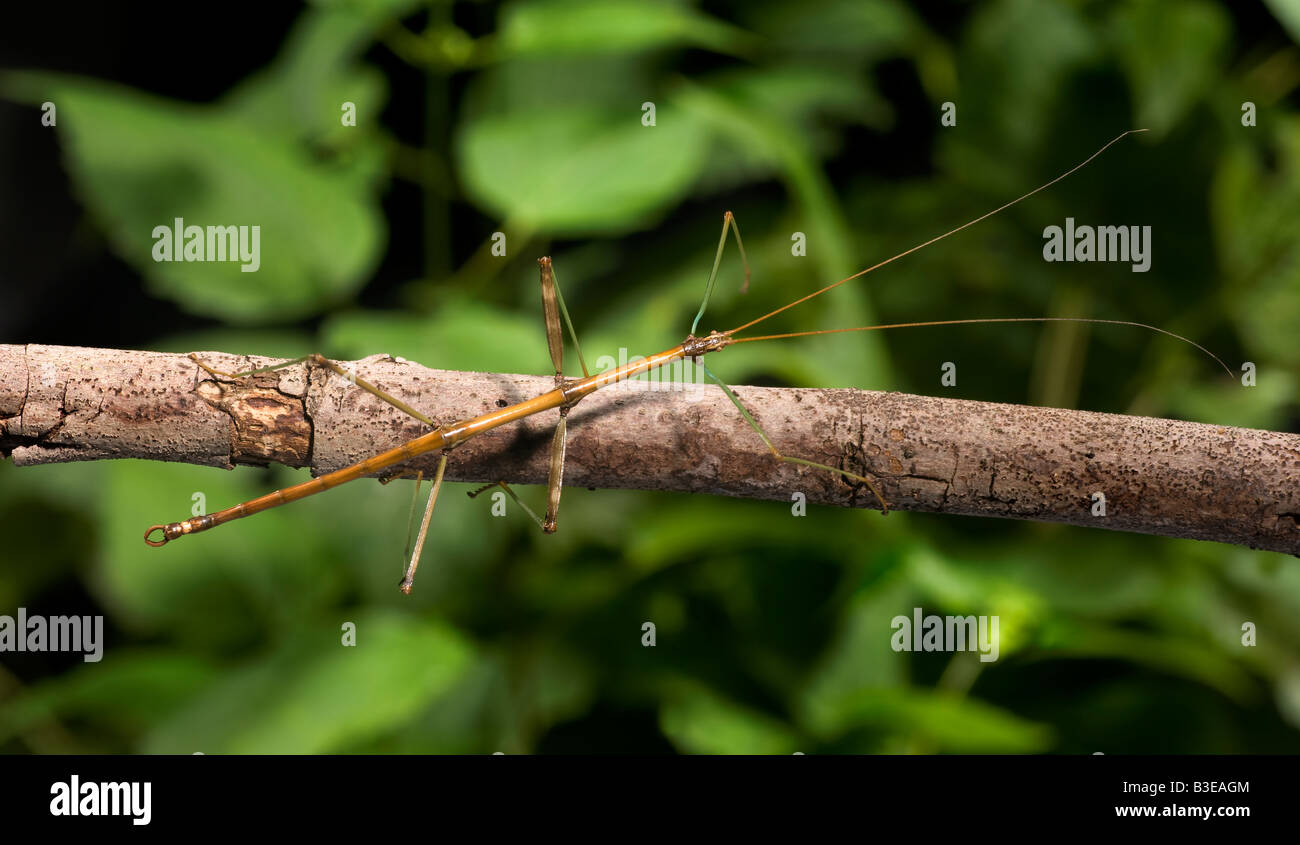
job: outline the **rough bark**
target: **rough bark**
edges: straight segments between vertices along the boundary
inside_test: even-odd
[[[1217,541],[1300,555],[1300,435],[1178,421],[868,391],[738,387],[737,392],[784,453],[874,476],[892,508],[1037,520]],[[0,345],[0,452],[19,465],[129,457],[226,467],[274,461],[324,474],[424,434],[426,427],[332,373],[299,365],[233,383],[215,381],[184,355],[70,347]],[[809,502],[854,507],[879,506],[865,486],[819,470],[777,463],[716,386],[690,384],[666,390],[607,387],[571,411],[565,482],[577,486],[681,491],[787,501],[802,492]],[[464,419],[551,389],[550,377],[442,371],[383,355],[355,362],[355,372],[442,422]],[[554,412],[486,433],[451,451],[448,480],[544,484]],[[229,371],[261,366],[277,360],[211,353],[199,353],[210,366]],[[1094,493],[1105,495],[1105,516],[1094,515]],[[414,465],[430,471],[436,455]]]

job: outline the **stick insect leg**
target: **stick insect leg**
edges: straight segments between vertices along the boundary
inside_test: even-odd
[[[720,386],[729,399],[735,404],[748,424],[755,430],[773,455],[778,461],[798,464],[834,473],[865,484],[879,502],[883,513],[888,513],[888,504],[874,482],[868,478],[842,469],[796,457],[784,455],[779,451],[752,415],[727,384],[720,379],[699,360],[698,365],[704,368],[705,373]],[[729,230],[734,236],[744,269],[745,279],[741,292],[745,292],[749,286],[750,272],[738,226],[731,211],[724,212],[723,224],[713,266],[707,283],[704,298],[691,328],[691,336],[695,333],[706,309],[714,287]]]
[[[406,534],[406,544],[402,560],[404,568],[410,559],[412,549],[413,531],[415,520],[414,516],[421,486],[424,472],[403,469],[398,472],[378,479],[381,485],[386,485],[392,481],[407,477],[414,477],[416,481],[409,512]]]
[[[542,528],[543,532],[550,534],[556,532],[558,511],[561,495],[566,446],[566,429],[567,407],[560,410],[560,418],[554,431],[551,449],[551,458],[548,479],[548,501]]]
[[[886,501],[875,483],[869,478],[836,467],[782,454],[775,446],[754,417],[742,403],[731,388],[714,374],[701,361],[699,365],[704,368],[706,375],[719,385],[726,395],[736,406],[746,421],[757,433],[777,460],[811,467],[837,474],[849,479],[864,483],[881,504],[882,514],[887,514],[889,509]]]
[[[557,530],[557,517],[561,491],[566,443],[566,426],[567,408],[561,410],[561,416],[553,434],[550,458],[550,466],[548,480],[548,500],[544,519],[538,516],[515,492],[505,481],[499,481],[488,484],[467,493],[469,498],[475,498],[486,491],[499,488],[505,491],[545,533],[550,534]]]
[[[578,354],[584,375],[589,375],[572,322],[566,308],[549,256],[539,260],[543,305],[548,347],[555,372],[555,382],[558,388],[564,386],[563,363],[563,337],[560,327],[561,314],[568,328]],[[562,490],[563,474],[567,440],[567,416],[570,405],[559,408],[559,419],[552,438],[548,479],[548,496],[546,512],[541,526],[544,533],[554,533],[557,528],[558,511]]]
[[[431,418],[390,394],[319,354],[315,353],[272,365],[237,373],[229,373],[212,368],[191,353],[189,357],[202,369],[214,377],[235,380],[304,363],[329,370],[401,411],[433,428],[438,426]],[[410,593],[433,511],[445,472],[447,457],[445,450],[437,467],[433,487],[424,514],[414,548],[411,547],[411,528],[423,475],[422,471],[400,468],[381,477],[379,481],[382,485],[404,477],[415,477],[417,482],[413,496],[407,531],[407,544],[404,556],[405,574],[399,586],[403,593]]]
[[[279,363],[238,373],[227,373],[208,366],[199,359],[196,354],[192,353],[188,356],[201,368],[215,377],[235,380],[284,368],[304,362],[312,366],[328,369],[401,411],[433,428],[438,426],[431,418],[390,394],[319,354],[315,353]]]
[[[485,485],[475,490],[467,492],[467,496],[472,499],[489,490],[499,488],[505,491],[527,514],[539,527],[545,530],[543,521],[513,490],[505,481],[497,481]]]
[[[548,256],[538,259],[541,275],[541,282],[548,346],[557,377],[562,377],[563,361],[563,339],[559,324],[561,315],[577,352],[584,376],[591,376],[582,354],[580,344],[554,272],[552,259]]]
[[[585,376],[590,375],[571,319],[555,276],[551,257],[543,257],[538,260],[541,274],[541,285],[548,350],[554,367],[556,385],[561,388],[565,382],[563,371],[564,340],[561,325],[562,318],[576,349]],[[567,439],[567,415],[571,405],[559,408],[559,419],[552,438],[548,479],[548,497],[545,517],[541,518],[502,480],[467,493],[472,499],[490,489],[500,487],[536,522],[544,533],[554,533],[557,528],[558,510],[561,496]]]
[[[747,292],[750,279],[750,270],[738,227],[731,211],[724,212],[722,228],[714,263],[706,286],[706,290],[699,310],[691,326],[690,333],[693,337],[705,312],[714,287],[729,230],[733,233],[742,261],[745,279],[741,289],[741,293]]]
[[[412,590],[415,574],[418,567],[423,547],[444,476],[447,462],[447,454],[445,450],[440,457],[429,498],[420,526],[414,548],[410,555],[405,572],[399,586],[402,593],[409,595]],[[414,512],[414,498],[412,504],[412,517]],[[409,524],[408,526],[408,546],[409,544]]]
[[[381,485],[386,485],[396,480],[404,478],[413,477],[416,482],[413,492],[408,518],[406,533],[406,545],[403,553],[402,562],[404,570],[408,569],[412,560],[412,545],[414,538],[416,506],[418,502],[423,478],[423,471],[404,468],[390,474],[381,476],[377,479]],[[433,505],[429,505],[430,510]]]

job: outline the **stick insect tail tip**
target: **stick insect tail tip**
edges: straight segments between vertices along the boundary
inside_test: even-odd
[[[165,525],[160,524],[151,526],[145,533],[144,540],[148,546],[155,547],[160,547],[166,544],[170,539],[167,534]],[[155,531],[163,531],[163,536],[161,540],[151,540],[150,537]]]

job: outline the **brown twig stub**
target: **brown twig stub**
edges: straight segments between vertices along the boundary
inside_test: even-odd
[[[782,452],[876,478],[891,508],[1039,520],[1231,543],[1300,555],[1300,439],[1298,435],[1159,419],[856,390],[741,388],[735,389]],[[19,465],[129,457],[227,467],[276,461],[323,474],[359,461],[429,430],[332,371],[300,365],[234,382],[213,377],[183,355],[69,347],[0,345],[0,451]],[[809,502],[859,507],[879,505],[866,487],[824,471],[778,463],[718,387],[706,383],[651,391],[636,382],[600,390],[571,409],[565,481],[574,486],[671,490],[785,501],[802,492]],[[552,390],[552,377],[440,371],[381,355],[355,362],[355,372],[443,423],[468,418]],[[546,413],[475,437],[448,454],[448,481],[545,484],[555,417]],[[220,370],[235,371],[276,363],[271,359],[200,353],[202,359]],[[430,454],[412,466],[433,473],[439,455]],[[1104,496],[1105,514],[1099,514],[1097,494]]]

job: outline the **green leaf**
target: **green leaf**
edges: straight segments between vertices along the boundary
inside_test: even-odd
[[[828,178],[799,135],[780,121],[711,87],[691,85],[685,88],[680,99],[684,109],[757,159],[779,171],[798,204],[802,230],[821,247],[812,253],[824,277],[841,278],[856,270],[853,239]],[[808,340],[809,347],[819,347],[824,359],[831,359],[834,342],[841,350],[852,348],[855,354],[837,361],[837,370],[849,383],[884,388],[889,385],[883,362],[883,345],[873,333],[863,333],[841,341],[829,341],[825,337]],[[875,321],[863,287],[845,285],[827,294],[823,307],[834,309],[838,317],[850,325],[866,325]]]
[[[312,351],[317,351],[317,340],[304,333],[287,331],[283,329],[259,327],[241,328],[218,326],[207,330],[185,332],[180,334],[163,336],[151,342],[151,349],[155,351],[185,354],[199,350],[217,350],[228,354],[290,358],[297,358]]]
[[[920,741],[929,750],[954,753],[1029,753],[1045,751],[1053,745],[1053,733],[1050,727],[1023,719],[1000,708],[975,700],[949,695],[890,688],[857,691],[835,702],[835,710],[823,715],[830,723],[860,729],[866,729]]]
[[[989,571],[977,561],[968,563],[949,559],[924,545],[918,545],[906,555],[909,577],[925,599],[936,604],[933,609],[925,608],[926,614],[989,615],[998,618],[997,646],[1002,659],[1018,651],[1032,636],[1046,614],[1045,601],[1018,581]]]
[[[1279,711],[1285,720],[1293,726],[1300,727],[1300,670],[1292,667],[1278,680],[1276,697]]]
[[[802,687],[798,697],[801,724],[819,735],[830,735],[847,729],[849,725],[844,721],[850,715],[843,706],[844,701],[866,690],[898,687],[906,682],[906,660],[892,649],[890,619],[902,608],[913,604],[912,589],[900,579],[894,578],[854,595],[840,619],[840,629]]]
[[[1235,661],[1220,654],[1208,643],[1191,641],[1168,634],[1153,635],[1121,628],[1076,624],[1066,620],[1060,620],[1048,626],[1040,641],[1047,657],[1064,656],[1124,660],[1206,685],[1241,703],[1246,702],[1257,691],[1254,681]]]
[[[471,647],[461,635],[444,625],[389,611],[366,611],[354,617],[341,611],[337,621],[296,636],[264,657],[225,677],[193,704],[149,733],[142,748],[145,753],[328,753],[402,725],[454,684],[472,660]],[[349,620],[356,625],[356,646],[341,645],[341,625]]]
[[[661,213],[684,197],[700,171],[709,134],[691,115],[660,102],[655,126],[642,126],[639,104],[633,103],[625,113],[584,107],[541,111],[521,111],[463,120],[457,142],[460,174],[471,199],[513,225],[538,232],[573,234],[607,233],[630,229]]]
[[[206,661],[187,654],[164,652],[108,649],[100,662],[88,663],[26,689],[20,695],[0,705],[0,743],[48,719],[72,720],[97,726],[99,735],[110,730],[130,737],[156,724],[218,677],[217,669]]]
[[[1229,40],[1229,17],[1220,6],[1197,0],[1148,0],[1148,2],[1124,4],[1116,13],[1113,23],[1121,60],[1126,67],[1136,99],[1138,123],[1159,136],[1173,128],[1225,69],[1223,63]]]
[[[1268,360],[1292,367],[1296,364],[1295,327],[1300,319],[1300,299],[1295,294],[1300,278],[1300,121],[1291,115],[1278,121],[1272,140],[1272,167],[1254,145],[1241,144],[1230,147],[1220,159],[1211,197],[1220,263],[1234,294],[1225,299],[1250,353],[1263,372]]]
[[[712,75],[709,88],[741,106],[747,114],[763,120],[765,125],[744,127],[732,136],[732,142],[712,157],[704,177],[708,185],[758,181],[780,174],[778,157],[773,155],[772,126],[788,134],[802,154],[822,158],[834,154],[841,146],[842,125],[888,128],[893,122],[892,106],[876,91],[869,76],[845,74],[839,69],[789,63],[770,67],[750,67]],[[723,116],[722,120],[735,124],[735,119]]]
[[[662,0],[534,0],[510,5],[503,14],[499,30],[503,56],[555,55],[610,52],[629,52],[663,47],[692,46],[730,54],[740,52],[752,39],[744,31],[702,13],[688,6]]]
[[[1084,528],[1061,525],[1042,525],[1018,541],[960,561],[961,568],[979,578],[978,587],[991,599],[1007,591],[1004,585],[1011,584],[1027,597],[1032,595],[1036,600],[1015,602],[1016,606],[1036,608],[1035,619],[1067,615],[1106,619],[1148,613],[1169,586],[1170,576],[1159,567],[1136,567],[1130,560],[1132,539],[1110,534],[1095,534]]]
[[[701,754],[789,754],[801,749],[801,739],[794,729],[777,719],[733,702],[712,691],[691,685],[678,691],[660,709],[660,725],[663,732],[681,752]]]
[[[249,76],[225,95],[221,106],[231,117],[290,138],[319,144],[327,137],[337,145],[373,137],[365,128],[375,125],[386,100],[387,80],[376,70],[356,63],[356,57],[366,49],[379,22],[349,11],[312,12],[299,19],[273,63]],[[351,102],[357,107],[357,126],[344,127],[340,118],[344,102]]]
[[[412,13],[422,5],[433,5],[437,2],[450,2],[450,0],[395,0],[310,0],[311,5],[322,10],[345,12],[375,23],[380,23]]]
[[[718,89],[743,102],[754,111],[787,126],[795,126],[810,137],[819,118],[827,115],[846,122],[880,128],[886,128],[892,119],[891,105],[874,89],[869,79],[850,78],[831,69],[806,65],[786,64],[763,68],[750,68],[713,79]]]
[[[286,508],[273,517],[262,515],[222,529],[169,544],[165,549],[148,549],[141,540],[146,527],[190,517],[196,504],[203,503],[207,514],[307,477],[307,473],[281,470],[272,479],[249,468],[228,472],[214,468],[140,461],[115,461],[104,467],[99,508],[103,546],[95,584],[124,625],[141,629],[173,628],[176,637],[229,646],[244,643],[268,617],[306,611],[338,589],[340,576],[328,530],[333,520],[318,528],[321,502]]]
[[[1300,0],[1264,0],[1265,4],[1287,31],[1293,40],[1300,44]]]
[[[311,314],[359,289],[379,259],[385,230],[370,180],[358,172],[321,163],[293,141],[267,134],[216,107],[201,107],[165,100],[115,85],[60,75],[24,73],[6,80],[29,102],[55,101],[68,164],[81,197],[117,252],[145,275],[154,293],[178,302],[187,311],[242,322],[283,321]],[[173,227],[176,217],[197,226],[259,226],[260,264],[255,272],[243,272],[239,261],[154,261],[155,226]]]
[[[944,146],[938,153],[946,171],[999,193],[1022,183],[1026,160],[1059,123],[1059,102],[1068,90],[1069,75],[1099,52],[1097,35],[1074,5],[1033,0],[1002,0],[976,6],[963,38],[959,69],[961,89],[958,120],[963,129],[956,133],[939,133]],[[1097,119],[1089,113],[1087,120]]]
[[[804,0],[806,2],[758,5],[756,9],[756,29],[785,48],[812,51],[824,56],[827,51],[857,54],[877,58],[896,52],[918,35],[922,30],[915,16],[906,4],[889,0],[856,0],[852,2],[837,0]]]
[[[544,328],[540,313],[535,317],[508,312],[466,298],[450,297],[439,304],[437,312],[429,317],[406,313],[355,311],[330,318],[321,329],[326,348],[343,357],[359,358],[378,353],[396,355],[432,368],[488,372],[512,372],[545,374],[551,367],[546,348]]]

